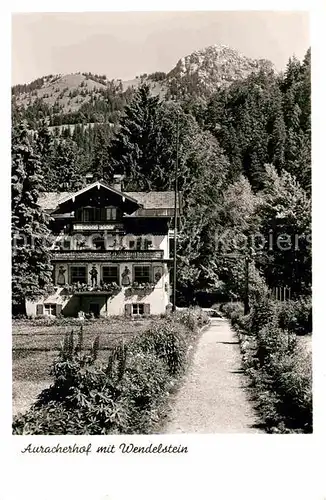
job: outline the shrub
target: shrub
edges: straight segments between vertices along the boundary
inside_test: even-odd
[[[230,302],[222,304],[221,303],[220,310],[223,313],[229,318],[231,318],[232,313],[234,318],[241,317],[239,316],[243,315],[244,309],[243,304],[239,302]]]
[[[258,390],[257,395],[258,407],[268,428],[279,427],[283,431],[312,432],[312,384],[311,361],[309,354],[305,353],[300,349],[297,346],[292,353],[286,352],[273,352],[268,355],[263,365],[255,374],[255,385]]]
[[[129,345],[129,349],[134,354],[142,352],[153,354],[163,362],[171,375],[180,375],[184,369],[186,364],[188,341],[191,337],[188,329],[185,325],[178,322],[173,317],[164,321],[155,323],[148,331],[132,340]]]
[[[206,312],[205,312],[199,307],[191,307],[185,310],[177,311],[174,314],[174,318],[181,323],[187,326],[190,330],[195,331],[203,326],[209,322],[209,318]]]
[[[222,303],[220,306],[220,311],[224,313],[228,316],[234,311],[242,312],[243,314],[243,304],[239,302],[225,302],[227,303]]]
[[[164,405],[171,380],[167,367],[161,359],[159,359],[153,354],[139,352],[135,355],[128,358],[125,374],[122,380],[120,388],[122,395],[120,399],[125,405],[127,417],[123,426],[123,433],[149,433],[155,428],[159,421],[164,408]]]
[[[250,333],[253,335],[258,335],[260,329],[265,327],[266,325],[270,324],[274,326],[277,322],[277,306],[276,302],[269,298],[265,296],[261,300],[252,304],[250,315],[249,313],[250,318],[248,327],[250,328]]]
[[[289,301],[281,303],[279,310],[279,324],[281,328],[289,330],[299,335],[303,335],[308,334],[312,332],[312,303],[310,297],[303,297],[295,301]]]
[[[260,366],[264,366],[265,364],[269,362],[269,358],[276,353],[278,356],[282,356],[284,354],[293,354],[295,348],[297,344],[296,341],[296,336],[290,333],[280,329],[270,324],[262,328],[259,332],[256,340],[257,350],[257,357],[259,361]]]

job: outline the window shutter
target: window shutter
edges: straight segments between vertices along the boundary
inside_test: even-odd
[[[144,315],[150,315],[150,304],[146,304],[148,303],[144,304]]]
[[[132,309],[132,305],[130,304],[125,304],[125,315],[127,316],[131,316]]]
[[[36,309],[36,315],[43,315],[43,304],[37,304]]]
[[[62,308],[62,304],[56,304],[56,316],[59,316],[61,314]]]

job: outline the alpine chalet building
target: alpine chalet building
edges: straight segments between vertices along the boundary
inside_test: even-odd
[[[90,315],[95,317],[115,315],[140,316],[164,314],[170,303],[173,288],[170,284],[170,271],[172,265],[174,213],[174,192],[124,192],[121,188],[121,176],[115,176],[115,184],[111,186],[100,182],[95,182],[76,192],[70,193],[44,192],[40,200],[41,207],[51,216],[51,227],[53,239],[51,259],[53,267],[53,290],[47,295],[34,302],[26,301],[26,311],[28,316],[47,315],[56,316],[60,314],[67,316]]]

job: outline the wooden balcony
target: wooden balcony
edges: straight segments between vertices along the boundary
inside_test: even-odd
[[[91,232],[100,231],[106,231],[123,230],[124,226],[122,223],[108,222],[75,222],[73,225],[73,231],[77,232],[78,231],[93,231]]]
[[[164,259],[164,250],[152,250],[147,250],[76,250],[67,250],[53,251],[51,257],[52,261],[63,262],[72,261],[70,262],[96,261],[109,262],[113,261],[116,262],[137,261],[135,262],[144,261],[168,261],[171,259]]]

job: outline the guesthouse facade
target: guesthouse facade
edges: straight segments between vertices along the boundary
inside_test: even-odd
[[[44,193],[40,200],[41,207],[51,216],[52,243],[51,250],[51,260],[53,268],[53,288],[47,295],[36,300],[26,302],[26,311],[28,316],[48,315],[53,316],[95,316],[126,315],[135,317],[165,313],[169,305],[172,292],[170,280],[170,272],[172,265],[171,251],[173,244],[174,192],[124,192],[121,187],[121,178],[115,176],[115,185],[107,185],[102,182],[95,182],[74,193]]]

